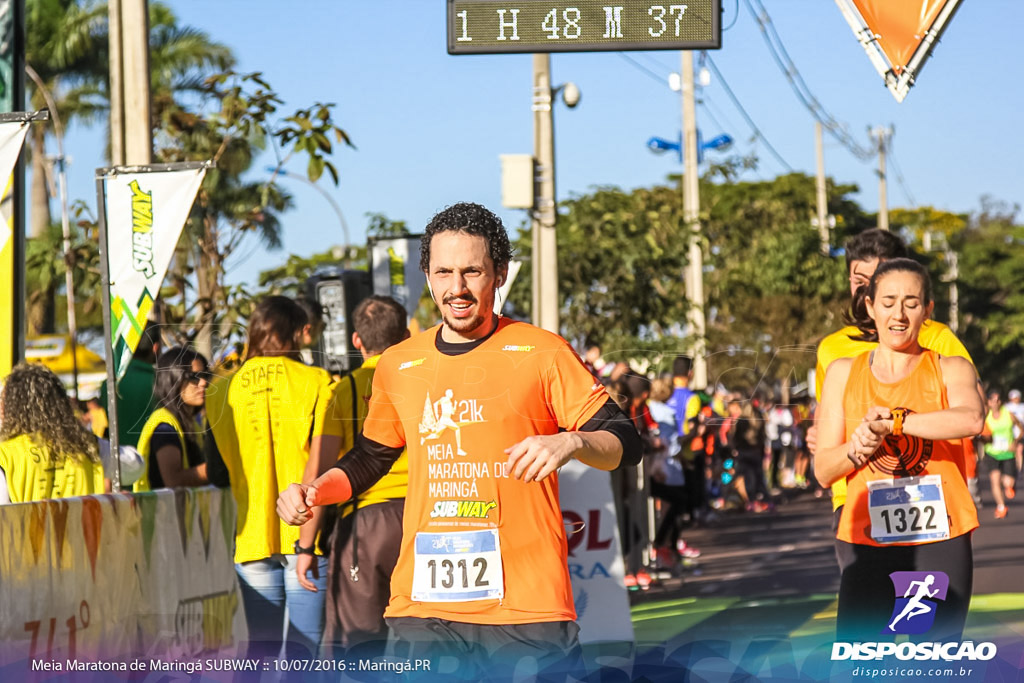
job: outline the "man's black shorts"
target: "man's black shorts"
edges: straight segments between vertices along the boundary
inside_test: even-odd
[[[1006,459],[998,460],[990,456],[986,455],[983,460],[985,471],[987,475],[994,471],[998,471],[1004,475],[1015,479],[1017,475],[1017,470],[1015,458],[1011,457]]]

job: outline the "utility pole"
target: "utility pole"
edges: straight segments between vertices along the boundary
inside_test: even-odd
[[[949,305],[949,328],[956,335],[959,329],[959,313],[958,282],[959,274],[957,253],[946,244],[946,255],[949,266],[948,280],[950,284],[949,296],[950,300]]]
[[[123,83],[121,12],[121,0],[108,0],[108,36],[109,50],[110,96],[111,162],[113,166],[125,165],[124,148],[124,110]]]
[[[533,91],[532,108],[534,115],[535,200],[532,215],[532,285],[533,324],[554,333],[559,334],[556,222],[554,138],[552,109],[553,99],[550,70],[550,55],[546,53],[533,54]]]
[[[869,134],[876,140],[879,160],[879,167],[878,171],[879,181],[879,229],[889,231],[887,199],[887,192],[886,149],[893,132],[892,126],[887,127],[878,126],[869,130]]]
[[[152,141],[150,91],[148,0],[108,0],[110,57],[111,99],[111,160],[114,165],[144,165],[152,163]]]
[[[693,387],[700,389],[707,388],[707,371],[705,355],[705,326],[703,280],[703,258],[699,219],[699,192],[697,134],[693,61],[692,51],[681,52],[683,153],[683,216],[689,242],[689,255],[685,281],[687,298],[689,302],[688,317],[693,344],[692,348],[693,368]]]
[[[815,125],[815,134],[817,167],[816,186],[817,220],[822,252],[827,257],[830,253],[830,235],[828,221],[826,182],[824,162],[822,125],[819,120]]]

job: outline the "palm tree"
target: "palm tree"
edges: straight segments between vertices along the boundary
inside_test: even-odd
[[[109,110],[108,8],[106,3],[96,0],[26,0],[26,60],[52,95],[66,128],[72,119],[88,125],[98,122]],[[207,33],[194,28],[179,26],[172,9],[159,2],[149,4],[151,93],[154,126],[173,103],[177,94],[198,90],[207,74],[230,68],[235,61],[229,48],[212,40]],[[52,194],[45,146],[50,130],[42,125],[32,126],[29,143],[32,160],[32,181],[30,197],[31,237],[44,240],[52,220],[49,201]],[[52,329],[54,288],[50,287],[30,304],[29,319],[44,329]],[[29,83],[30,103],[37,109],[45,107],[44,97],[34,83]]]
[[[107,60],[106,4],[73,0],[26,0],[26,61],[56,100],[61,118],[67,125],[73,118],[89,124],[106,108],[101,95]],[[44,125],[35,125],[30,128],[29,147],[31,152],[32,180],[30,200],[31,234],[32,238],[45,238],[51,219],[49,203],[51,192],[48,186],[49,171],[46,159],[46,141],[51,131]],[[45,98],[34,82],[28,82],[29,100],[33,109],[46,108]]]

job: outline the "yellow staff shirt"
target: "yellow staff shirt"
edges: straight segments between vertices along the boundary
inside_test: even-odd
[[[76,458],[66,458],[58,462],[53,462],[49,448],[44,444],[35,442],[30,435],[22,434],[0,444],[0,467],[5,473],[11,503],[33,502],[47,499],[80,496],[104,492],[104,476],[102,464],[91,460],[84,454]]]
[[[294,543],[299,539],[299,528],[285,524],[276,514],[276,503],[279,493],[292,482],[301,482],[310,453],[311,439],[324,434],[324,424],[332,397],[332,384],[329,374],[321,368],[311,367],[285,357],[249,358],[230,378],[216,379],[207,390],[206,404],[207,416],[219,450],[230,477],[231,488],[238,507],[235,562],[264,559],[278,553],[291,555]]]

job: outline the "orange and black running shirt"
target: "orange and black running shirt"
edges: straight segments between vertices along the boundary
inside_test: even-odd
[[[477,624],[510,624],[574,620],[575,612],[567,564],[567,541],[560,508],[557,475],[529,484],[515,479],[507,469],[507,449],[529,436],[578,430],[611,400],[564,339],[530,325],[499,318],[496,330],[481,342],[462,345],[444,344],[438,326],[388,349],[378,362],[369,409],[360,442],[393,449],[407,447],[409,476],[400,555],[391,581],[391,600],[384,616],[434,618]],[[337,466],[348,472],[348,455]],[[452,352],[455,346],[468,348],[465,352]]]
[[[867,465],[847,475],[847,497],[836,537],[846,542],[870,545],[912,545],[944,539],[928,537],[932,531],[948,526],[948,538],[955,538],[978,527],[977,513],[965,482],[964,452],[960,440],[948,441],[929,440],[907,435],[899,437],[889,435]],[[843,399],[847,440],[872,406],[903,407],[919,413],[938,411],[949,407],[937,352],[924,350],[921,360],[908,377],[895,384],[882,383],[872,374],[869,362],[870,352],[863,353],[853,360]],[[942,506],[919,502],[928,497],[928,486],[909,486],[906,490],[879,488],[878,484],[890,479],[897,487],[909,477],[923,478],[935,474],[941,481]],[[917,497],[918,505],[898,505],[899,496],[906,496],[906,503]],[[930,512],[945,507],[945,519],[937,519]],[[871,507],[875,509],[875,536],[873,530]]]

